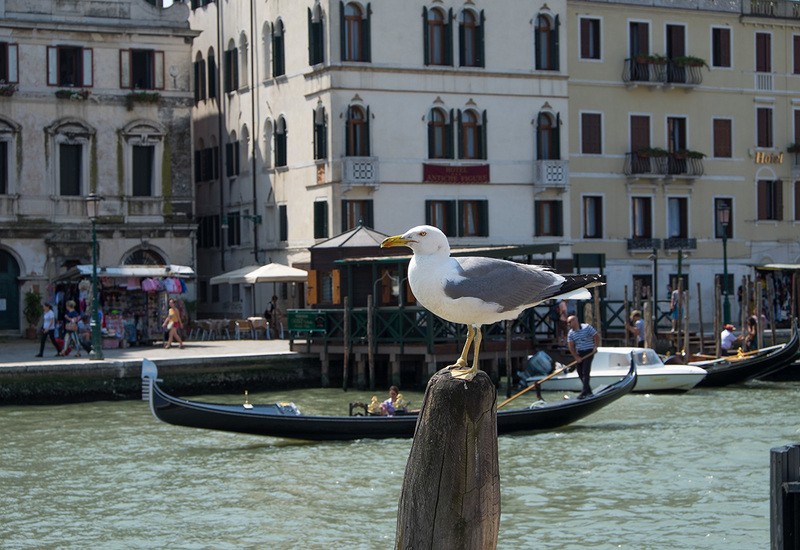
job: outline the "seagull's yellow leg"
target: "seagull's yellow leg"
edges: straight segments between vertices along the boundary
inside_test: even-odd
[[[451,373],[454,378],[468,380],[468,381],[473,379],[478,370],[478,360],[479,350],[482,339],[482,333],[480,327],[475,327],[475,330],[471,325],[467,327],[469,331],[467,343],[461,357],[451,370]],[[473,344],[473,363],[471,368],[467,368],[466,357],[469,344]]]
[[[448,366],[447,368],[454,369],[467,369],[467,360],[469,349],[472,344],[475,335],[475,331],[471,325],[467,325],[468,333],[466,341],[461,354],[459,358],[456,363]]]

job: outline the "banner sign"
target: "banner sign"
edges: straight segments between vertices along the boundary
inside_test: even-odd
[[[490,183],[489,164],[481,165],[457,166],[431,164],[423,164],[423,182],[438,183],[467,184]]]

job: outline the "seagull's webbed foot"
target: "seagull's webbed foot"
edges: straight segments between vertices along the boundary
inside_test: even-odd
[[[478,371],[478,355],[482,337],[481,328],[468,325],[468,337],[461,355],[454,365],[447,366],[453,378],[471,381]],[[474,345],[473,358],[473,362],[472,367],[467,367],[467,355],[470,345]]]
[[[473,379],[477,372],[477,368],[473,365],[473,367],[467,367],[465,364],[462,368],[456,365],[452,365],[448,367],[453,378],[469,381]]]

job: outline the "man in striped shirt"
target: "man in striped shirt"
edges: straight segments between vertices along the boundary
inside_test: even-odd
[[[591,366],[594,355],[589,355],[595,352],[600,343],[600,335],[591,325],[579,323],[577,317],[573,315],[568,318],[568,323],[570,328],[568,335],[568,347],[570,352],[577,364],[577,372],[583,386],[582,392],[577,396],[580,399],[593,395],[590,384],[590,376]]]

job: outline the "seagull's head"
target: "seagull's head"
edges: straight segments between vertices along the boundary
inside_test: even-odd
[[[411,248],[414,253],[424,255],[442,254],[443,253],[449,255],[450,248],[446,237],[442,231],[435,227],[427,225],[422,225],[410,229],[403,234],[387,237],[381,244],[381,248],[404,246]]]

